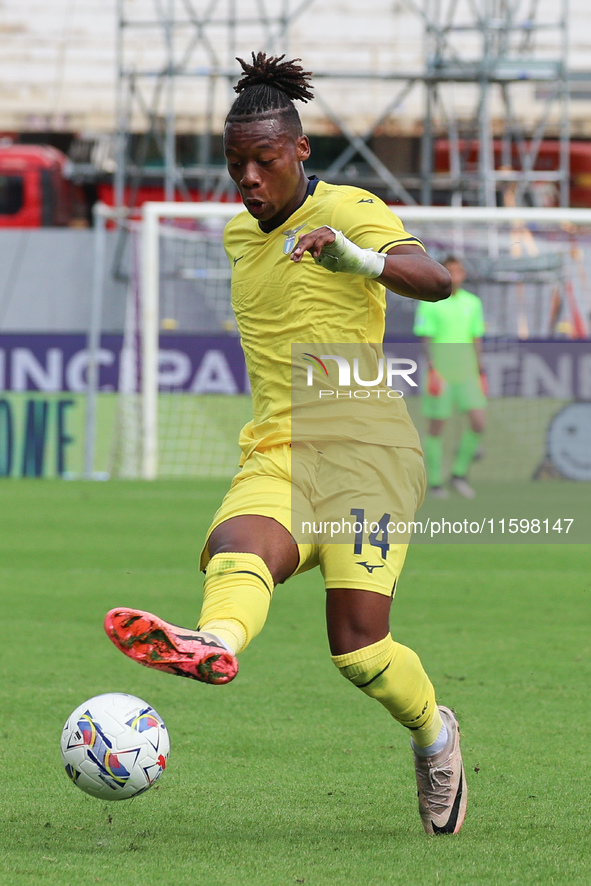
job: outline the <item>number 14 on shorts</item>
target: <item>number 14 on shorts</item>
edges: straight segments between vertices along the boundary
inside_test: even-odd
[[[368,521],[365,517],[365,510],[354,508],[350,510],[350,514],[356,521],[353,525],[354,537],[354,555],[361,555],[364,538],[366,535],[370,544],[381,549],[382,558],[386,559],[390,547],[388,539],[388,526],[391,515],[387,513],[383,514],[379,521]]]

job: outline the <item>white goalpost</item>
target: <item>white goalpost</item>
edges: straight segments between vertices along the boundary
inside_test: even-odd
[[[212,220],[225,222],[242,210],[242,204],[205,203],[189,204],[147,202],[142,208],[141,248],[142,330],[142,430],[143,446],[141,474],[145,479],[154,479],[158,473],[158,380],[157,376],[160,321],[159,317],[160,295],[160,239],[162,222],[168,219],[177,220]],[[208,268],[202,268],[203,279],[207,279]],[[227,278],[229,286],[229,268]]]
[[[237,375],[244,370],[228,366],[229,352],[238,352],[239,346],[230,303],[230,269],[222,245],[222,229],[231,217],[244,209],[240,203],[144,203],[139,220],[125,222],[131,246],[128,250],[128,307],[118,396],[123,406],[119,407],[111,452],[132,451],[126,460],[114,455],[108,469],[111,475],[153,478],[160,476],[232,476],[238,461],[237,432],[249,416],[248,388]],[[591,305],[591,210],[484,208],[392,206],[410,232],[419,237],[437,260],[452,252],[462,260],[468,271],[467,287],[482,297],[489,340],[508,341],[588,337]],[[387,339],[412,339],[413,300],[389,295]],[[191,350],[208,340],[207,350],[192,361]],[[97,229],[97,261],[102,261],[101,232]],[[104,208],[100,216],[107,225],[110,211]],[[95,328],[92,337],[96,347],[100,339]]]

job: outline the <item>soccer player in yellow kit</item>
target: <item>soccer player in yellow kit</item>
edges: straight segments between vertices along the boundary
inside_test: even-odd
[[[355,540],[355,545],[295,542],[291,529],[291,346],[292,342],[366,345],[384,340],[385,286],[409,298],[437,301],[450,295],[450,277],[377,197],[358,188],[335,186],[307,177],[302,164],[311,154],[293,99],[310,100],[309,75],[299,65],[259,53],[250,65],[240,60],[244,73],[226,121],[224,139],[228,168],[247,210],[228,223],[223,240],[232,268],[232,300],[252,387],[253,419],[241,432],[242,465],[212,522],[200,562],[205,572],[203,604],[197,630],[178,628],[147,612],[118,607],[105,618],[106,633],[121,651],[143,665],[218,685],[233,680],[238,668],[236,657],[264,626],[275,585],[319,564],[325,582],[328,638],[333,662],[346,679],[379,702],[411,733],[422,823],[428,834],[458,833],[464,819],[467,797],[456,716],[449,708],[436,705],[435,693],[416,653],[393,640],[389,628],[390,606],[408,545],[387,543],[384,535]],[[387,402],[390,421],[376,428],[353,424],[347,430],[351,445],[378,452],[389,468],[380,474],[391,502],[392,518],[411,519],[424,494],[425,475],[419,441],[402,399]],[[313,442],[306,495],[318,494],[325,455]],[[318,421],[316,436],[328,440],[333,432]],[[327,498],[339,492],[339,481],[328,486]]]

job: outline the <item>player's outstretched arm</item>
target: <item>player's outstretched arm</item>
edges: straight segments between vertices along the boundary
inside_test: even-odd
[[[451,278],[447,269],[425,253],[420,246],[408,244],[393,248],[387,253],[385,266],[382,275],[378,278],[388,289],[401,295],[419,300],[434,302],[448,298],[451,293]]]
[[[316,262],[331,271],[362,275],[372,279],[377,279],[390,290],[404,296],[424,301],[438,301],[448,297],[451,292],[451,280],[447,269],[431,258],[418,245],[408,244],[394,247],[386,254],[379,254],[370,249],[362,249],[347,239],[342,232],[323,226],[301,237],[291,254],[293,262],[300,262],[305,252],[309,251]]]

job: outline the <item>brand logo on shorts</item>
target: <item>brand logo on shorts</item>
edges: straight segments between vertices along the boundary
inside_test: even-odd
[[[370,574],[373,573],[374,570],[378,568],[384,568],[384,564],[369,564],[365,561],[361,561],[363,562],[358,562],[357,565],[360,565],[365,567]]]

